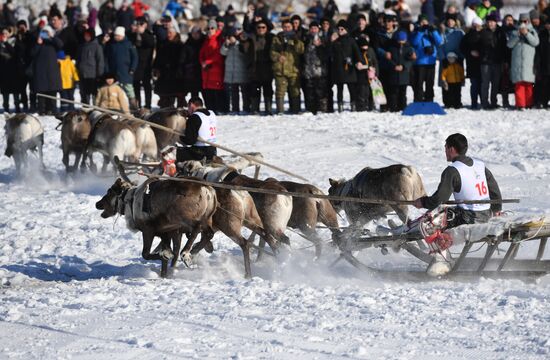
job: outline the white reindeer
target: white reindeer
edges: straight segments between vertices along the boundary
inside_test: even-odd
[[[44,140],[43,138],[44,130],[41,123],[36,117],[26,114],[16,114],[14,115],[4,114],[6,122],[4,127],[7,140],[7,147],[5,153],[6,156],[13,157],[15,163],[17,175],[20,175],[22,166],[27,166],[27,150],[37,151],[40,162],[43,170],[45,167],[43,161],[43,154],[42,149]]]

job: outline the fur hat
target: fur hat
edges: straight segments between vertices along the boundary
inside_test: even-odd
[[[453,58],[457,59],[458,58],[457,54],[453,52],[449,52],[447,55],[447,59]]]
[[[520,13],[519,19],[520,23],[522,21],[529,21],[530,19],[529,13],[522,13],[521,15]]]
[[[337,28],[343,27],[344,28],[347,30],[348,30],[348,25],[347,21],[346,21],[342,19],[343,20],[339,20],[337,24]]]
[[[497,12],[493,12],[488,15],[487,15],[485,20],[487,21],[485,22],[491,21],[498,22],[498,17],[496,13]]]
[[[213,29],[218,29],[218,26],[216,20],[211,19],[210,21],[209,19],[208,25],[208,29],[215,28]]]
[[[114,34],[116,36],[120,36],[124,37],[125,35],[125,28],[121,26],[117,26],[115,29]]]
[[[529,12],[529,16],[531,20],[536,19],[540,19],[540,14],[538,10],[534,9]]]

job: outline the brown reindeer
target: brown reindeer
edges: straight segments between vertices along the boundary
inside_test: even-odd
[[[329,179],[330,184],[329,195],[384,200],[414,200],[426,194],[422,180],[414,167],[400,164],[396,164],[387,167],[375,169],[367,167],[362,170],[350,180],[337,180]],[[344,209],[349,223],[354,226],[358,225],[361,227],[370,221],[383,217],[394,209],[402,222],[406,223],[408,212],[407,205],[387,205],[331,201],[336,210]]]
[[[126,123],[133,129],[136,139],[137,151],[146,162],[147,160],[152,161],[157,160],[159,152],[156,139],[155,134],[151,126],[135,120],[122,120]]]
[[[145,260],[161,260],[162,264],[161,276],[166,277],[168,260],[172,259],[172,268],[176,265],[181,246],[181,237],[183,233],[187,234],[188,240],[182,252],[189,256],[193,242],[201,231],[209,242],[214,233],[212,226],[212,219],[218,204],[215,191],[211,187],[187,182],[176,181],[168,179],[162,180],[150,179],[137,187],[130,183],[119,178],[96,205],[97,210],[103,210],[101,217],[108,218],[118,214],[124,215],[128,229],[141,232],[143,237],[143,246],[142,255]],[[155,236],[161,237],[162,249],[160,253],[151,253],[152,242]],[[170,248],[170,240],[173,244],[173,252]]]
[[[63,155],[62,161],[65,166],[67,172],[75,171],[83,155],[91,130],[91,124],[88,118],[87,112],[80,110],[74,110],[55,116],[61,121],[58,127],[61,126],[61,144]],[[72,166],[69,165],[69,156],[71,153],[75,153],[75,160]]]
[[[333,235],[333,239],[340,234],[337,214],[328,199],[296,197],[293,196],[293,202],[292,213],[287,226],[300,230],[306,239],[314,243],[316,258],[320,258],[322,247],[321,240],[316,231],[316,225],[320,222],[329,228]],[[323,195],[323,192],[315,186],[308,184],[304,184],[288,181],[279,181],[277,182],[288,191],[292,192],[316,195]],[[272,178],[267,181],[278,181]]]
[[[275,195],[252,192],[251,195],[259,215],[262,221],[266,236],[265,239],[270,245],[278,242],[289,243],[289,239],[284,233],[292,212],[292,197],[283,195]],[[181,170],[184,174],[198,177],[213,182],[224,182],[236,185],[287,192],[285,188],[276,182],[257,180],[244,175],[240,175],[235,169],[224,165],[209,166],[205,165],[198,161],[186,161],[178,164]]]
[[[183,133],[186,127],[187,111],[183,109],[166,108],[164,109],[160,109],[151,113],[144,112],[136,115],[138,117],[142,119],[168,128],[180,133]],[[161,129],[152,127],[153,131],[155,135],[157,143],[157,147],[159,151],[169,145],[173,145],[179,140],[179,136]]]
[[[263,228],[261,219],[258,213],[253,200],[248,192],[216,188],[217,199],[219,203],[218,208],[213,217],[213,229],[221,231],[241,247],[243,253],[245,270],[245,277],[250,278],[252,274],[250,264],[250,242],[245,239],[242,235],[242,227],[246,227],[263,237],[267,237]],[[196,254],[203,248],[207,247],[207,251],[211,252],[213,248],[210,241],[211,237],[201,237],[201,241],[192,250],[191,254]],[[277,252],[277,244],[270,239],[269,244],[275,254]]]

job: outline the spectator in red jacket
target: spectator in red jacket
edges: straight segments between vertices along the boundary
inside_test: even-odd
[[[145,12],[147,12],[149,10],[150,6],[144,3],[140,0],[134,0],[131,6],[134,11],[134,18],[136,18],[144,16]]]
[[[210,20],[208,23],[207,37],[202,46],[199,55],[199,60],[201,65],[202,83],[204,98],[206,103],[206,107],[217,113],[224,112],[225,101],[223,81],[224,79],[224,59],[220,52],[222,41],[221,30],[219,30],[215,20]]]

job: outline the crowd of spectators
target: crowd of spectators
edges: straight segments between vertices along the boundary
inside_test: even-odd
[[[144,0],[124,1],[117,7],[114,0],[106,0],[97,10],[90,1],[85,9],[69,0],[63,12],[54,4],[36,15],[8,0],[0,5],[0,84],[4,110],[8,112],[11,94],[16,111],[37,111],[44,115],[58,111],[56,102],[36,95],[42,93],[74,101],[75,88],[79,89],[82,102],[127,112],[143,107],[151,109],[153,92],[159,96],[158,107],[185,106],[187,97],[202,95],[208,108],[218,113],[265,114],[284,113],[344,111],[344,91],[349,91],[349,111],[402,111],[409,102],[432,102],[436,91],[441,91],[444,107],[463,108],[461,92],[468,78],[471,109],[492,109],[511,106],[510,95],[514,94],[514,108],[548,108],[550,97],[550,8],[545,0],[539,0],[530,12],[515,16],[501,13],[502,0],[468,0],[458,3],[442,0],[421,0],[420,16],[413,18],[405,0],[386,1],[382,9],[374,10],[369,2],[353,5],[348,15],[341,14],[334,0],[325,3],[315,0],[304,14],[294,14],[291,9],[275,13],[264,0],[249,3],[244,13],[239,13],[230,5],[222,12],[212,0],[202,0],[199,19],[193,19],[194,7],[186,0],[170,0],[159,19],[153,19],[149,14],[151,4]],[[387,100],[386,105],[376,102],[371,88],[379,79]],[[409,85],[415,97],[406,98]],[[61,103],[62,109],[71,109],[74,105]]]

